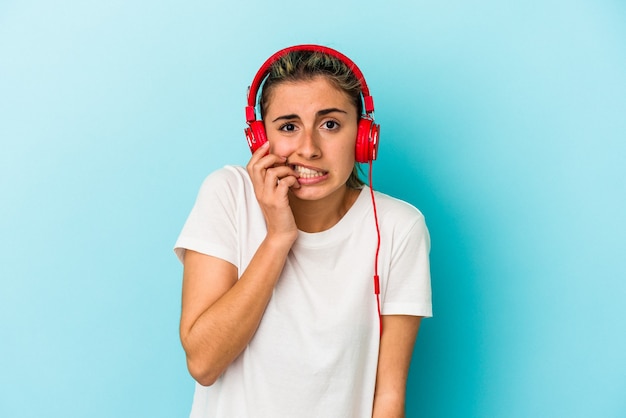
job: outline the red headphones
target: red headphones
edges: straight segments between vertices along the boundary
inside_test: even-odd
[[[355,157],[356,162],[367,163],[376,159],[379,139],[380,125],[374,123],[373,113],[374,109],[374,103],[362,73],[355,63],[339,52],[327,47],[316,45],[297,45],[280,50],[274,54],[261,66],[248,90],[248,103],[245,109],[247,123],[249,127],[244,130],[249,145],[252,153],[268,140],[263,121],[256,119],[255,109],[258,92],[262,83],[269,73],[271,65],[285,55],[294,51],[307,51],[324,53],[340,60],[351,70],[360,82],[365,113],[359,118],[356,142]]]

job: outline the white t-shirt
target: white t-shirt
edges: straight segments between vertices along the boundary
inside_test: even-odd
[[[377,239],[370,190],[365,185],[353,206],[334,227],[319,233],[299,232],[257,331],[242,353],[211,387],[196,385],[191,418],[299,417],[326,418],[371,417],[379,347],[379,326],[373,276]],[[203,184],[193,209],[175,245],[175,251],[182,262],[186,248],[226,260],[237,267],[241,276],[266,234],[265,222],[247,173],[243,167],[228,166],[211,174]],[[376,191],[376,204],[381,232],[381,245],[378,265],[381,287],[382,315],[400,314],[422,316],[432,316],[429,264],[429,235],[422,215],[415,207]]]

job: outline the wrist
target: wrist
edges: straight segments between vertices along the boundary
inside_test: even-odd
[[[284,250],[288,251],[296,240],[298,235],[298,230],[292,231],[282,231],[284,232],[268,231],[266,236],[264,242],[267,246],[275,250],[279,251]]]

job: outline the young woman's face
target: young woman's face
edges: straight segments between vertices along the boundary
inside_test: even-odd
[[[352,171],[355,163],[355,147],[358,122],[357,109],[346,93],[335,87],[322,75],[309,80],[294,82],[284,82],[273,87],[264,118],[264,122],[271,153],[287,158],[287,164],[291,165],[299,175],[300,188],[291,190],[296,197],[305,200],[317,200],[339,193],[345,193],[346,182]]]

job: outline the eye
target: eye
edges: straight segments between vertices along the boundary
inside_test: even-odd
[[[279,127],[279,130],[286,132],[291,132],[295,131],[296,127],[293,123],[285,123]]]
[[[323,128],[330,130],[335,130],[339,128],[339,123],[333,120],[328,120],[323,123]]]

